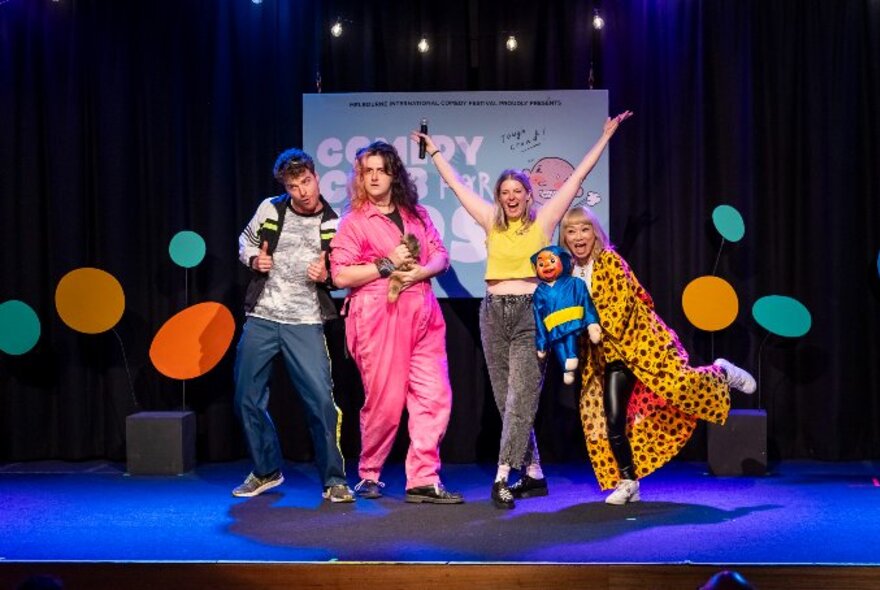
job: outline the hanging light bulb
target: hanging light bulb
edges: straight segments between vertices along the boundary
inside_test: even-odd
[[[330,29],[331,36],[338,38],[343,34],[343,27],[341,21],[337,19]]]
[[[420,53],[426,53],[430,50],[430,46],[427,39],[423,36],[418,43],[417,48]]]
[[[508,51],[515,51],[518,47],[518,41],[514,35],[510,35],[506,41],[505,45]]]
[[[604,27],[605,23],[604,19],[601,16],[598,9],[594,9],[593,14],[592,23],[593,29],[600,30]]]

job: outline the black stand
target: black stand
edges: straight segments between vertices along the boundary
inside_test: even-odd
[[[196,418],[194,412],[141,412],[127,416],[126,424],[127,456],[127,470],[130,475],[179,475],[192,470],[195,465]]]
[[[744,409],[740,410],[731,410],[726,425],[708,424],[708,457],[710,471],[715,475],[737,475],[760,476],[766,474],[767,464],[767,414],[765,410],[755,409]]]

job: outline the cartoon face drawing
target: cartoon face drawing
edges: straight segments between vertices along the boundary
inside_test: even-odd
[[[555,196],[557,192],[574,171],[574,167],[566,160],[556,157],[546,157],[537,161],[528,173],[533,187],[533,196],[538,209]],[[583,188],[579,187],[575,199],[583,194]]]

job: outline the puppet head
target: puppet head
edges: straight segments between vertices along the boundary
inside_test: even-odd
[[[570,254],[558,246],[547,246],[535,253],[530,259],[539,279],[545,282],[552,282],[556,280],[561,276],[568,276],[571,274],[572,266]]]

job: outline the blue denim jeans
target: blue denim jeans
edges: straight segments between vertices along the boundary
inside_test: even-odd
[[[281,469],[283,460],[277,433],[268,411],[269,393],[268,385],[275,356],[281,353],[290,378],[303,403],[315,450],[316,461],[324,486],[346,483],[344,463],[339,444],[341,413],[334,400],[329,356],[322,325],[289,325],[250,316],[245,323],[237,349],[234,372],[235,386],[235,410],[241,421],[254,465],[254,473],[260,477]]]
[[[480,307],[480,327],[482,344],[495,400],[502,419],[502,429],[498,464],[518,469],[525,465],[540,462],[533,427],[543,381],[544,362],[538,360],[535,339],[535,324],[531,295],[505,295],[499,296],[487,294]]]

